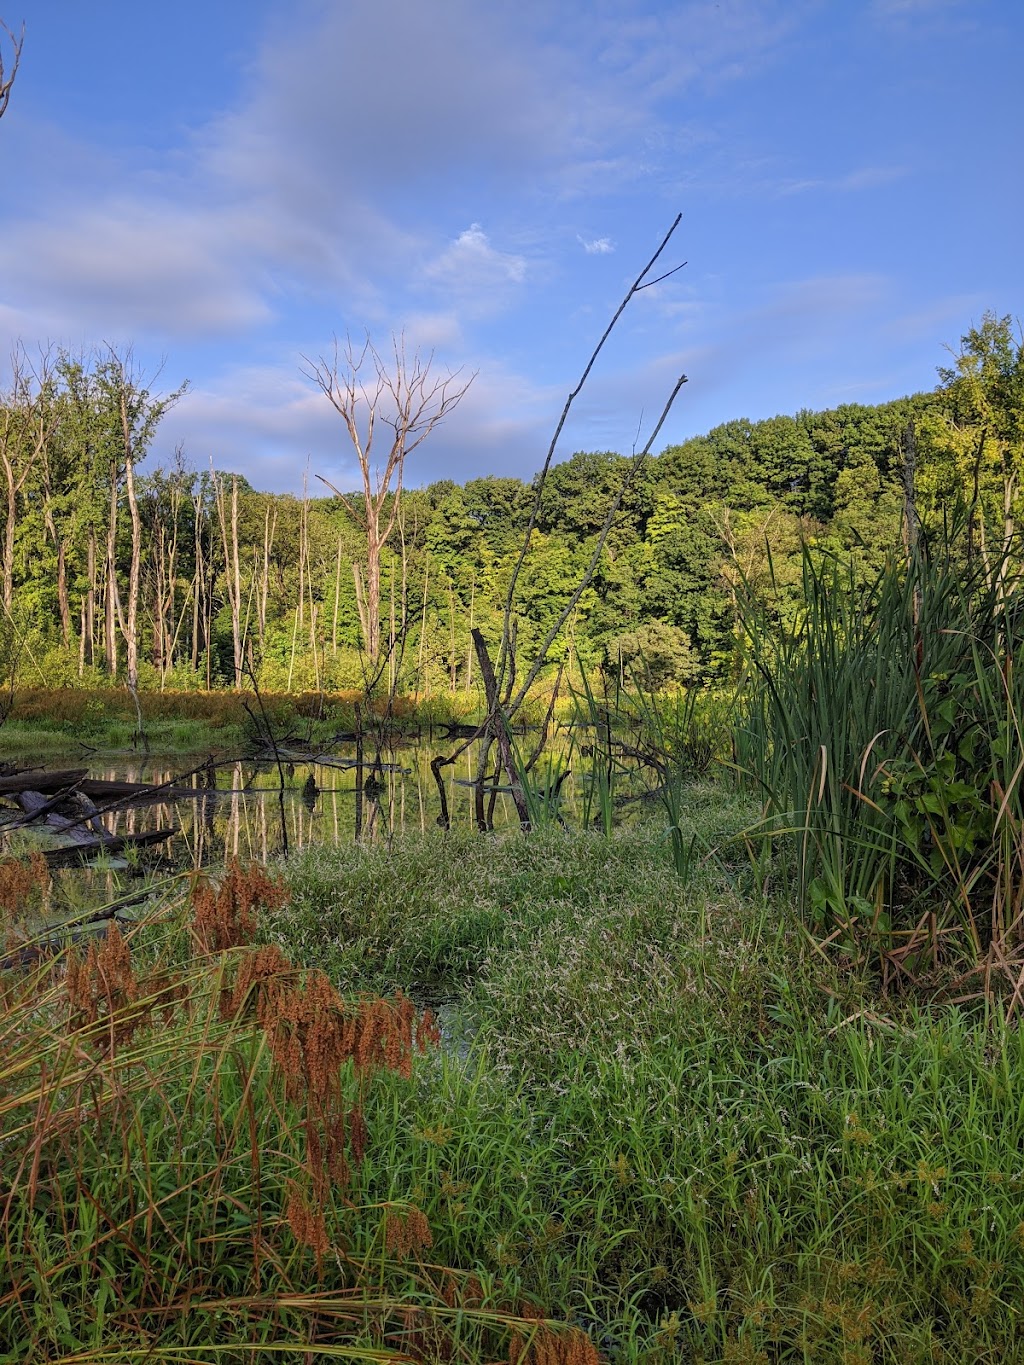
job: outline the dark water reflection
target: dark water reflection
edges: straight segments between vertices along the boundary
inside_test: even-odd
[[[97,801],[103,825],[112,835],[125,836],[173,826],[178,830],[174,840],[158,849],[179,868],[215,865],[231,857],[264,860],[312,845],[350,843],[356,835],[358,805],[363,838],[386,838],[395,832],[436,828],[441,808],[437,789],[429,764],[438,749],[413,745],[382,751],[378,768],[369,754],[362,772],[362,801],[357,800],[357,769],[354,765],[354,748],[312,761],[286,761],[283,765],[284,788],[275,762],[247,759],[208,761],[206,756],[84,758],[80,756],[48,757],[45,767],[52,771],[86,767],[90,779],[183,785],[197,789],[197,794],[136,804]],[[473,782],[477,770],[475,746],[442,772],[452,827],[474,827]],[[510,797],[502,793],[497,800],[493,819],[497,826],[518,820]]]

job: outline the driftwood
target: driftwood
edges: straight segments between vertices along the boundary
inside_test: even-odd
[[[71,787],[49,797],[36,790],[23,790],[15,794],[9,793],[27,817],[8,829],[41,822],[70,840],[67,846],[41,851],[49,867],[66,866],[85,861],[99,853],[117,854],[131,847],[138,847],[165,842],[177,833],[177,828],[173,827],[120,836],[111,835],[101,826],[95,804],[78,789]],[[76,819],[61,814],[56,807],[63,806],[77,811]]]
[[[210,795],[209,790],[201,788],[137,782],[91,779],[85,769],[48,772],[36,769],[0,776],[0,796],[16,796],[26,791],[48,794],[58,793],[73,788],[94,799],[117,799],[128,798],[135,801],[174,799]]]
[[[162,829],[123,836],[109,836],[104,839],[95,837],[60,848],[43,850],[43,856],[50,867],[68,866],[85,861],[101,853],[117,854],[134,847],[143,847],[168,841],[178,833],[177,827]]]
[[[63,791],[48,799],[38,791],[30,790],[19,793],[13,798],[28,818],[23,824],[41,822],[63,833],[76,844],[88,844],[96,841],[105,842],[112,837],[100,826],[96,816],[96,808],[88,798],[83,798],[88,804],[88,810],[75,801],[79,811],[77,818],[72,819],[59,812],[56,807],[70,804],[77,793]],[[91,836],[84,826],[88,822],[92,827],[94,832]]]

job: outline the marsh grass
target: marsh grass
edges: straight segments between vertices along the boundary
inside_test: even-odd
[[[689,883],[680,883],[657,818],[608,837],[559,829],[487,837],[397,841],[391,853],[371,848],[315,852],[289,865],[293,903],[263,920],[264,932],[301,958],[336,965],[371,990],[442,980],[458,1013],[446,1045],[426,1059],[410,1101],[395,1088],[391,1122],[364,1168],[368,1198],[412,1198],[429,1219],[435,1256],[585,1329],[609,1362],[735,1361],[914,1362],[1018,1359],[1024,1282],[1024,1042],[1001,1007],[938,1010],[878,998],[870,980],[812,945],[786,903],[753,895],[726,861],[701,861]],[[726,849],[752,810],[727,792],[704,785],[683,815],[684,836]]]
[[[848,568],[804,554],[804,611],[791,628],[784,630],[751,605],[745,617],[751,671],[737,741],[737,765],[764,799],[764,819],[750,836],[762,868],[796,889],[797,901],[820,936],[880,965],[887,980],[914,981],[943,967],[964,973],[963,989],[991,989],[997,981],[1021,1003],[1024,859],[1024,687],[1018,663],[1024,652],[1024,618],[1014,578],[965,566],[942,541],[919,546],[907,564],[889,563],[869,585],[857,582]]]
[[[1024,1294],[1024,1040],[999,1002],[937,1009],[879,996],[872,978],[811,942],[790,903],[752,887],[734,850],[758,812],[733,790],[697,783],[680,817],[682,837],[721,851],[680,880],[659,817],[604,834],[549,826],[524,835],[419,837],[299,854],[278,871],[233,869],[133,933],[130,955],[115,936],[83,958],[1,978],[0,1336],[10,1361],[186,1360],[324,1358],[550,1365],[629,1365],[790,1361],[826,1365],[1018,1360]],[[419,1052],[413,996],[428,986],[444,1001],[442,1043]]]
[[[454,1359],[476,1359],[514,1348],[523,1360],[590,1361],[582,1334],[550,1324],[534,1305],[525,1318],[500,1285],[490,1290],[429,1257],[432,1235],[427,1217],[408,1191],[379,1200],[368,1190],[362,1167],[407,1100],[415,1057],[432,1044],[433,1026],[402,996],[342,998],[321,973],[298,971],[276,947],[250,944],[257,914],[282,907],[288,892],[262,871],[233,866],[215,886],[199,880],[173,920],[145,924],[125,938],[116,925],[80,955],[56,954],[33,970],[0,976],[0,1361],[289,1360],[408,1360],[413,1342]],[[398,1084],[378,1090],[385,1075]]]

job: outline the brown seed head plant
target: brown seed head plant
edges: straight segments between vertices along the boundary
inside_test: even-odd
[[[513,1334],[509,1344],[508,1365],[601,1365],[601,1357],[589,1335],[577,1328],[555,1332],[546,1322],[540,1322],[534,1332],[525,1338],[519,1333]]]
[[[385,1246],[389,1254],[404,1259],[421,1250],[430,1248],[434,1242],[426,1216],[416,1205],[409,1205],[404,1212],[393,1208],[388,1209],[385,1220]]]
[[[50,877],[49,870],[42,854],[37,851],[32,853],[27,861],[16,858],[7,858],[0,860],[0,923],[3,927],[7,950],[12,952],[18,945],[18,937],[14,931],[15,923],[33,903],[37,896],[40,900],[49,887]]]
[[[235,858],[217,886],[201,876],[194,881],[191,894],[194,915],[193,930],[198,951],[206,954],[220,952],[251,943],[255,931],[258,908],[278,908],[288,902],[289,893],[281,882],[272,878],[258,864],[243,868]]]
[[[68,957],[65,980],[66,996],[73,1012],[73,1026],[78,1029],[95,1029],[105,1035],[107,1046],[112,1050],[115,1044],[128,1041],[149,1015],[151,1002],[147,999],[134,1008],[140,997],[139,985],[133,967],[130,948],[116,923],[112,921],[100,947],[90,942],[84,960],[73,950]]]

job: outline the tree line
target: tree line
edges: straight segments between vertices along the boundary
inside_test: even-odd
[[[258,492],[237,472],[190,469],[181,451],[162,467],[142,471],[162,418],[186,387],[159,393],[139,375],[129,353],[15,355],[0,407],[0,569],[5,667],[26,684],[184,688],[238,686],[252,676],[268,691],[363,686],[369,668],[396,689],[426,694],[474,686],[473,628],[499,641],[507,591],[532,511],[537,513],[513,602],[518,651],[525,655],[543,639],[581,578],[611,504],[632,473],[595,572],[550,655],[613,674],[639,671],[652,686],[720,677],[735,665],[740,595],[753,595],[783,622],[801,607],[804,550],[843,557],[854,574],[869,576],[919,528],[958,515],[964,555],[1002,564],[1001,547],[1015,544],[1024,460],[1024,347],[1009,318],[989,314],[963,337],[934,390],[879,405],[854,404],[759,421],[733,420],[651,457],[639,468],[616,452],[581,452],[550,468],[540,486],[493,476],[384,491],[379,507],[376,581],[372,603],[366,589],[368,542],[361,492],[295,496]]]

